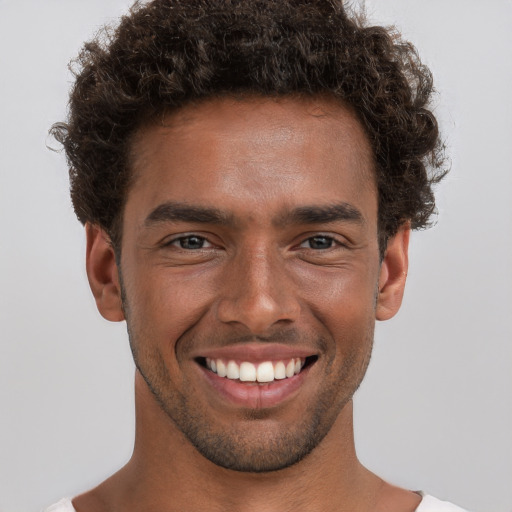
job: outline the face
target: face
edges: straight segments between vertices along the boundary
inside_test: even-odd
[[[248,99],[244,100],[220,99],[184,108],[166,119],[165,126],[152,126],[141,130],[133,146],[134,183],[128,194],[124,215],[121,267],[124,310],[114,297],[107,307],[108,292],[96,293],[100,310],[107,318],[118,319],[125,314],[136,366],[160,407],[201,454],[218,465],[241,471],[267,471],[283,468],[298,462],[323,440],[361,382],[370,357],[376,315],[385,304],[386,288],[398,272],[388,260],[379,261],[377,226],[377,196],[370,149],[365,134],[355,117],[345,107],[326,99]],[[95,261],[95,252],[91,248],[88,260]]]

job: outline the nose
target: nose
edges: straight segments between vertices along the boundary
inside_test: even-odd
[[[251,249],[247,248],[227,269],[227,275],[222,287],[222,294],[218,304],[217,312],[218,318],[221,322],[233,324],[243,324],[253,335],[261,335],[266,333],[275,325],[279,323],[286,324],[292,323],[297,320],[300,312],[300,304],[295,292],[295,288],[284,267],[283,258],[269,249]]]

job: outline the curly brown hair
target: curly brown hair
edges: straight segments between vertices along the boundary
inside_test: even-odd
[[[433,87],[431,73],[420,61],[415,48],[392,29],[368,25],[361,15],[348,15],[340,0],[155,0],[149,3],[137,2],[116,29],[106,29],[85,45],[75,63],[76,81],[70,95],[68,122],[54,124],[51,131],[65,149],[70,169],[71,197],[79,221],[99,224],[109,234],[116,249],[120,250],[122,214],[130,181],[130,149],[133,136],[143,123],[156,122],[163,114],[195,100],[224,95],[250,94],[272,96],[329,94],[352,106],[367,133],[374,155],[379,198],[379,235],[382,251],[386,241],[406,221],[415,229],[427,227],[435,206],[432,186],[444,176],[444,149],[439,136],[437,121],[429,108]]]

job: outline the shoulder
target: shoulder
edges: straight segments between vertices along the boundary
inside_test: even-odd
[[[438,500],[432,496],[423,494],[423,498],[420,504],[416,510],[416,512],[469,512],[464,509],[445,501]]]
[[[76,512],[74,508],[70,499],[66,498],[65,498],[51,506],[43,510],[42,512]]]

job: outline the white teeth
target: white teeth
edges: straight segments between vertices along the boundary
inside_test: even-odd
[[[226,377],[227,373],[227,369],[226,366],[222,360],[218,359],[216,364],[217,368],[217,373],[219,377]]]
[[[239,371],[241,381],[250,382],[255,382],[256,380],[257,374],[255,365],[249,362],[242,362],[240,366],[240,373]]]
[[[289,378],[293,376],[295,372],[295,363],[293,359],[287,364],[286,369],[286,377]]]
[[[271,360],[256,365],[250,362],[243,362],[239,365],[234,361],[228,361],[227,366],[223,360],[206,358],[206,366],[220,377],[226,377],[232,380],[239,380],[245,382],[254,382],[267,383],[292,377],[300,372],[306,360],[299,358],[293,358],[285,365],[284,361],[279,361],[274,364]]]
[[[226,374],[227,378],[231,379],[235,379],[235,380],[240,378],[240,369],[238,365],[233,361],[229,361],[227,367],[227,372]]]
[[[274,379],[274,368],[272,362],[269,361],[259,364],[257,370],[257,375],[256,377],[258,382],[272,382]]]
[[[281,360],[275,365],[274,372],[274,378],[279,380],[287,378],[286,377],[286,369],[284,364]]]

